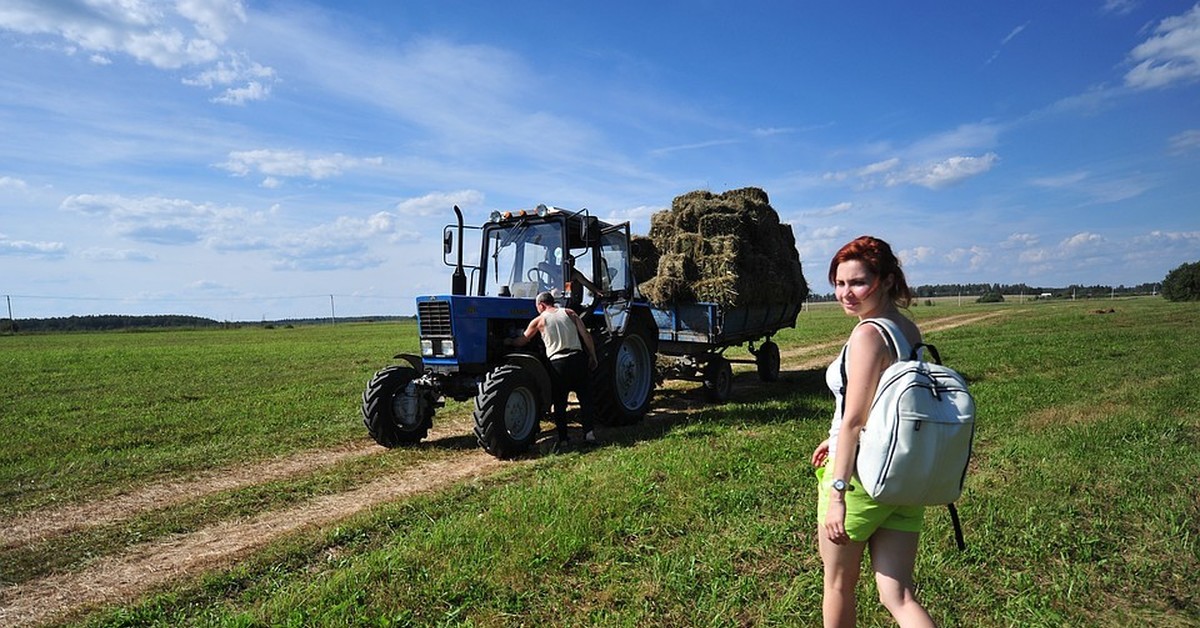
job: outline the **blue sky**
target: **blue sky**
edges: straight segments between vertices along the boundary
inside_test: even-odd
[[[325,2],[234,0],[2,0],[0,14],[0,286],[18,318],[88,314],[193,314],[227,321],[329,316],[331,295],[336,315],[412,314],[415,295],[448,292],[451,270],[442,264],[440,234],[457,203],[474,223],[492,211],[555,204],[630,223],[645,234],[651,214],[691,190],[760,186],[795,233],[807,280],[821,293],[829,257],[843,242],[869,232],[897,248],[913,285],[960,282],[1129,285],[1160,281],[1171,268],[1200,258],[1200,3],[1110,0],[979,2],[455,2],[451,1]]]

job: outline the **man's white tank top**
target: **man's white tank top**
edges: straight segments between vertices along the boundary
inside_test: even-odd
[[[576,325],[565,309],[558,308],[542,313],[544,324],[542,332],[542,337],[549,358],[562,357],[570,353],[582,350],[582,346]]]

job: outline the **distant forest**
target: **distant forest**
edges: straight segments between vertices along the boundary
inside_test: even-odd
[[[286,319],[267,321],[224,322],[202,317],[175,315],[88,315],[48,318],[0,320],[0,333],[69,332],[92,331],[175,329],[207,329],[225,327],[259,326],[267,328],[330,323],[330,318]],[[1004,300],[996,297],[1022,295],[1026,298],[1079,299],[1122,297],[1159,294],[1161,283],[1145,283],[1134,287],[1097,285],[1091,286],[1073,285],[1062,288],[1031,287],[1025,284],[948,284],[914,287],[918,306],[922,300],[938,297],[957,297],[988,301]],[[411,319],[415,317],[391,316],[336,318],[334,323],[366,322]],[[809,301],[834,301],[833,293],[819,294],[813,293]]]
[[[1144,283],[1133,287],[1100,285],[1072,285],[1065,287],[1032,287],[1026,284],[943,284],[912,287],[913,292],[918,299],[928,299],[938,297],[969,297],[973,300],[988,296],[1004,296],[1008,297],[1023,295],[1027,298],[1052,298],[1079,299],[1120,297],[1154,295],[1161,292],[1161,283]],[[815,294],[809,299],[815,301],[835,301],[833,292],[819,295]]]
[[[78,316],[7,320],[0,320],[0,333],[30,333],[129,330],[233,328],[254,326],[270,328],[318,324],[330,324],[330,318],[308,319],[290,319],[254,322],[223,322],[201,317],[178,315],[88,315]],[[387,316],[370,317],[348,317],[335,319],[335,323],[369,322],[410,319],[415,317]]]

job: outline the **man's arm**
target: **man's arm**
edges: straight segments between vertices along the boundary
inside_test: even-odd
[[[523,334],[515,338],[506,339],[505,343],[511,346],[518,347],[523,347],[533,340],[541,331],[543,323],[541,315],[531,320]]]

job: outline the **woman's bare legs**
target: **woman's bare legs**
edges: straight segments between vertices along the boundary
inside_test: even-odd
[[[868,542],[880,600],[902,628],[921,628],[934,626],[932,619],[916,599],[914,594],[913,575],[920,534],[880,528],[872,535]],[[828,596],[828,574],[825,583]]]
[[[819,549],[824,567],[823,619],[825,627],[853,627],[856,621],[856,600],[855,591],[861,569],[861,562],[866,543],[852,541],[844,545],[838,545],[826,538],[823,531],[818,531]]]

